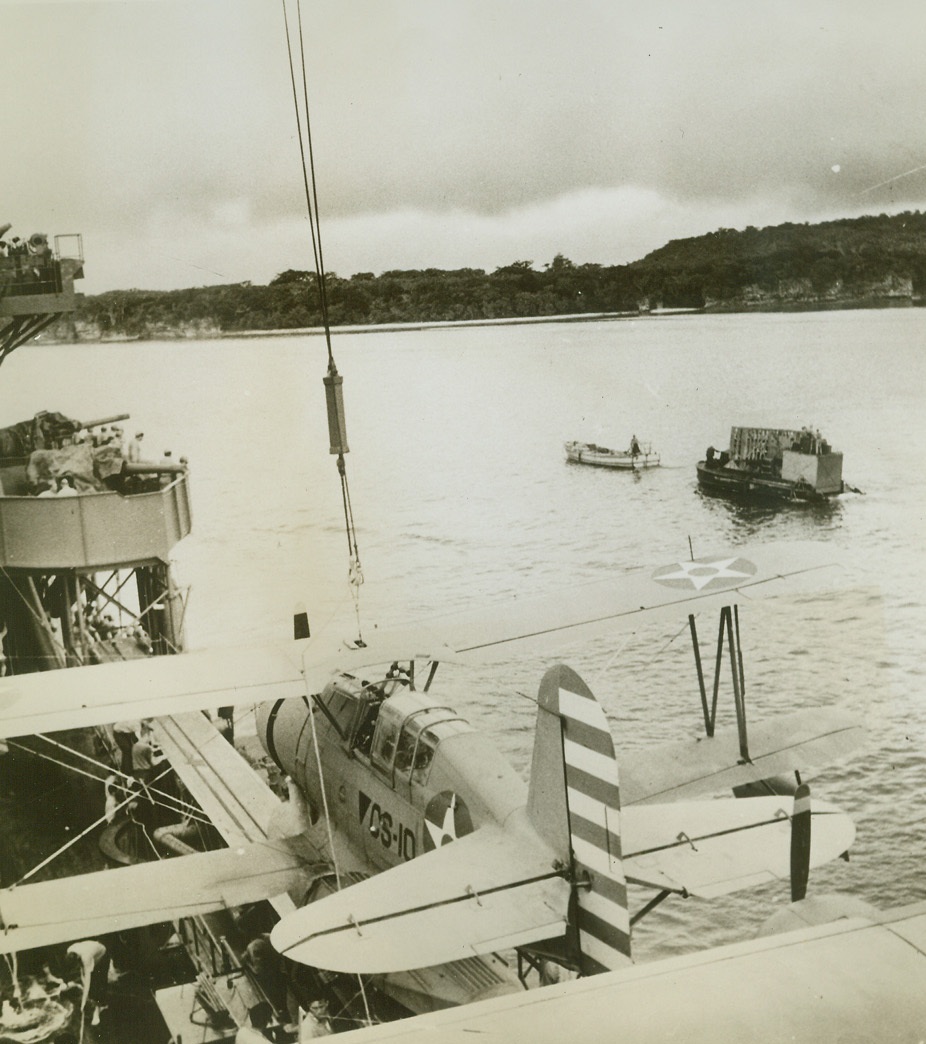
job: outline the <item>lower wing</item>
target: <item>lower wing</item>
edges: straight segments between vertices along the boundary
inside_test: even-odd
[[[789,839],[791,830],[790,799],[770,797],[636,806],[623,811],[624,867],[628,880],[651,887],[711,898],[776,880],[788,880],[791,872]],[[845,853],[854,841],[855,829],[851,819],[832,805],[815,801],[812,812],[810,867],[817,867]]]
[[[0,891],[0,953],[8,953],[108,933],[237,906],[305,888],[309,880],[304,860],[284,842],[267,842],[185,856],[28,885],[17,886]]]

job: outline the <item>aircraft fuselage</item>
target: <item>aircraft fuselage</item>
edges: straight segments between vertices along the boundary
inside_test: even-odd
[[[271,759],[300,786],[317,818],[326,806],[333,826],[358,866],[377,873],[458,838],[489,822],[501,824],[526,803],[526,784],[489,740],[475,731],[455,712],[394,680],[371,685],[342,674],[323,691],[317,703],[299,699],[282,700],[258,708],[258,734]]]

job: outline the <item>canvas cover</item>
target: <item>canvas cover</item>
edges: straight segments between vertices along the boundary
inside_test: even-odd
[[[65,476],[72,476],[77,492],[103,491],[105,479],[122,471],[123,455],[119,448],[111,445],[95,447],[85,444],[66,446],[57,450],[37,450],[31,453],[26,470],[28,483],[34,489],[43,484],[50,484],[53,479]]]

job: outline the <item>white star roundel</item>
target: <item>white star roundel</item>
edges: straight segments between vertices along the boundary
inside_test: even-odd
[[[426,809],[424,825],[426,829],[423,835],[424,850],[429,851],[449,843],[473,831],[473,822],[464,800],[452,791],[442,791],[431,799]]]
[[[743,558],[737,557],[727,558],[707,558],[679,562],[657,569],[652,575],[653,580],[668,587],[679,588],[692,588],[698,591],[733,587],[743,580],[751,578],[758,571],[755,564]]]

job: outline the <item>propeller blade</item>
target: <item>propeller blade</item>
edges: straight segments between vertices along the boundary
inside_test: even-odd
[[[804,899],[806,895],[809,875],[811,844],[811,808],[810,789],[807,784],[801,783],[795,792],[793,810],[791,820],[791,901],[796,902]]]

